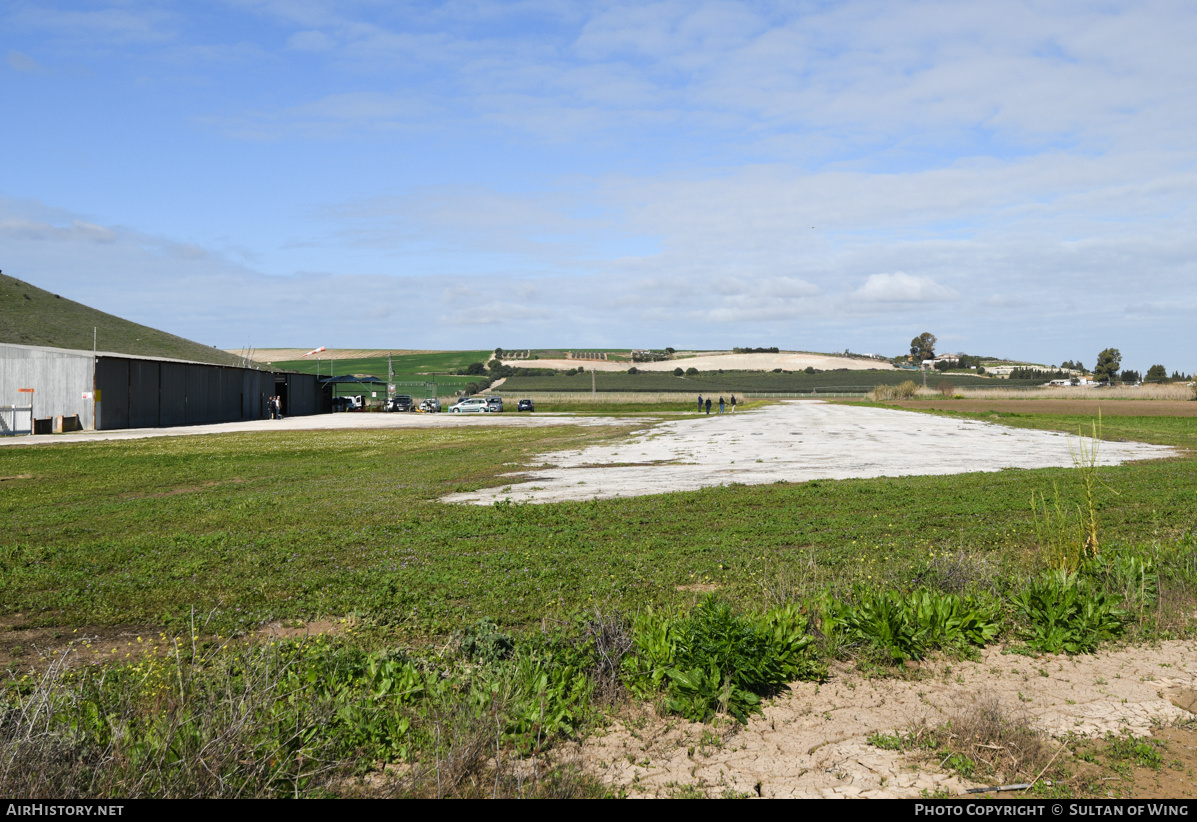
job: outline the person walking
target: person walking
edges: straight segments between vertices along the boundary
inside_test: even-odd
[[[725,399],[721,396],[718,402],[718,413],[723,414],[725,410]]]
[[[737,404],[737,400],[734,394],[730,398],[730,402],[731,410],[734,414]]]
[[[701,413],[703,409],[703,398],[700,393],[698,397],[698,409]]]
[[[712,402],[709,396],[705,401],[705,411],[708,416],[710,413]]]

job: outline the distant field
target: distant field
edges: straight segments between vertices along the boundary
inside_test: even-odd
[[[751,392],[807,392],[825,389],[828,393],[849,388],[870,389],[878,385],[895,385],[910,379],[922,384],[922,374],[913,372],[860,370],[856,371],[831,371],[809,374],[802,372],[782,373],[746,371],[702,372],[697,375],[678,377],[666,372],[630,374],[623,372],[597,372],[594,376],[595,390],[602,392],[681,392],[686,393]],[[572,376],[561,374],[550,377],[511,377],[504,383],[503,391],[509,393],[534,392],[581,392],[591,390],[592,374],[585,373]],[[991,387],[999,383],[1002,388],[1028,387],[1041,384],[1036,381],[1000,380],[973,375],[935,375],[927,374],[927,386],[934,389],[945,383],[961,388]]]
[[[440,352],[397,355],[390,358],[396,382],[432,382],[438,385],[438,395],[452,394],[479,377],[461,376],[446,373],[464,368],[474,362],[486,361],[491,353],[486,351],[466,351],[462,352]],[[354,359],[329,359],[326,354],[319,362],[315,358],[276,362],[271,365],[275,368],[329,376],[331,368],[338,375],[355,375],[370,374],[386,381],[388,373],[388,360],[386,356]],[[415,393],[414,387],[411,392],[397,389],[398,393]]]

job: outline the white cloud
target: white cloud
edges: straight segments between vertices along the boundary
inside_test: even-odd
[[[324,52],[333,48],[335,44],[334,40],[322,31],[307,30],[295,33],[288,38],[287,43],[288,47],[297,51],[316,52]]]
[[[959,300],[961,295],[952,288],[938,284],[929,277],[912,275],[903,272],[871,274],[863,284],[850,295],[857,300],[869,302],[898,303],[933,303]]]
[[[30,56],[22,52],[10,49],[7,54],[7,63],[14,69],[26,73],[45,73],[46,69]]]
[[[181,21],[177,15],[157,9],[107,8],[82,10],[54,8],[47,4],[17,3],[8,10],[8,24],[11,29],[42,31],[57,39],[74,44],[84,44],[89,48],[152,44],[161,44],[174,39],[174,27]]]

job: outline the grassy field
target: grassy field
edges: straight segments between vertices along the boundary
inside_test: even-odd
[[[597,708],[636,697],[658,700],[661,710],[702,721],[723,710],[742,718],[788,681],[824,677],[827,659],[854,659],[870,674],[902,672],[901,662],[934,651],[959,655],[1002,636],[1016,652],[1036,654],[1064,642],[1079,652],[1120,633],[1149,638],[1193,636],[1197,586],[1197,459],[1188,457],[1101,469],[1099,499],[1103,558],[1068,579],[1045,573],[1048,552],[1030,499],[1058,488],[1066,507],[1084,500],[1076,469],[726,487],[648,497],[546,505],[449,506],[437,501],[444,493],[497,485],[533,455],[619,435],[594,428],[473,428],[267,433],[7,448],[0,451],[0,627],[23,632],[45,625],[41,663],[0,633],[10,676],[0,698],[0,793],[25,796],[599,796],[608,789],[546,750],[599,721]],[[1193,447],[1190,419],[1125,415],[1104,420],[1103,434]],[[1015,774],[1019,779],[1052,778],[1055,795],[1105,795],[1109,782],[1078,783],[1065,760],[1045,757]],[[227,640],[270,623],[300,626],[309,621],[348,626],[340,637],[258,643]],[[1019,425],[1072,431],[1091,417],[1002,413],[997,407],[973,413]],[[75,635],[96,664],[72,673],[60,666]],[[1047,637],[1042,610],[1088,602]],[[92,649],[106,633],[130,638]],[[807,633],[818,615],[822,640]],[[380,764],[406,763],[387,775]],[[354,779],[374,769],[373,784]]]
[[[0,342],[92,351],[94,327],[98,350],[144,356],[169,358],[216,364],[238,364],[238,358],[221,350],[116,317],[62,297],[6,275],[0,275]]]
[[[1197,451],[1197,403],[1162,401],[1109,401],[1100,403],[1087,400],[1064,401],[1049,399],[1023,401],[1000,398],[978,400],[904,401],[871,404],[880,407],[901,408],[939,415],[998,423],[1009,426],[1061,431],[1091,436],[1096,432],[1102,439],[1147,442],[1177,446]]]
[[[55,447],[4,449],[4,475],[30,477],[5,483],[1,509],[8,527],[0,538],[0,613],[20,612],[31,625],[146,623],[179,626],[194,609],[214,612],[217,625],[245,629],[273,619],[386,611],[420,633],[442,633],[483,615],[517,628],[596,605],[629,609],[694,599],[676,587],[705,580],[744,606],[763,603],[759,581],[799,562],[813,562],[820,575],[846,583],[872,576],[908,586],[934,557],[949,552],[982,553],[1018,569],[1034,551],[1029,495],[1070,481],[1069,470],[1013,471],[992,474],[716,488],[699,492],[599,502],[488,508],[446,506],[435,500],[443,493],[506,483],[502,475],[533,454],[600,435],[579,430],[472,430],[324,432],[173,438]],[[1124,466],[1102,472],[1112,491],[1102,510],[1108,531],[1130,542],[1192,531],[1197,513],[1197,461],[1186,459]],[[1193,427],[1187,419],[1126,417],[1105,420],[1104,435],[1193,446]],[[1006,422],[1073,431],[1090,419],[1018,416]]]

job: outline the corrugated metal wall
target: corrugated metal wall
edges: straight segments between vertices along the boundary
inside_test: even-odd
[[[31,394],[17,392],[17,388],[33,388],[34,415],[38,418],[79,415],[81,423],[86,427],[90,425],[91,402],[83,399],[82,393],[92,391],[92,361],[89,353],[39,347],[0,343],[0,405],[28,405]]]
[[[100,429],[204,424],[264,418],[265,414],[265,399],[275,393],[276,373],[233,367],[166,361],[136,360],[104,356],[97,360],[97,386],[102,390],[98,421]],[[297,384],[298,395],[308,394],[313,396],[299,397],[302,407],[315,407],[315,380],[313,376],[306,391]],[[289,380],[292,375],[277,375]],[[297,414],[312,412],[292,411]]]
[[[267,418],[266,398],[285,392],[287,415],[318,414],[320,391],[315,375],[287,374],[243,368],[101,354],[95,358],[95,388],[99,390],[100,401],[96,406],[96,428],[108,429],[189,425]],[[79,414],[84,428],[91,427],[92,401],[83,399],[83,393],[93,390],[91,353],[0,343],[0,405],[26,405],[29,395],[17,393],[17,388],[34,388],[34,416],[38,418]]]

